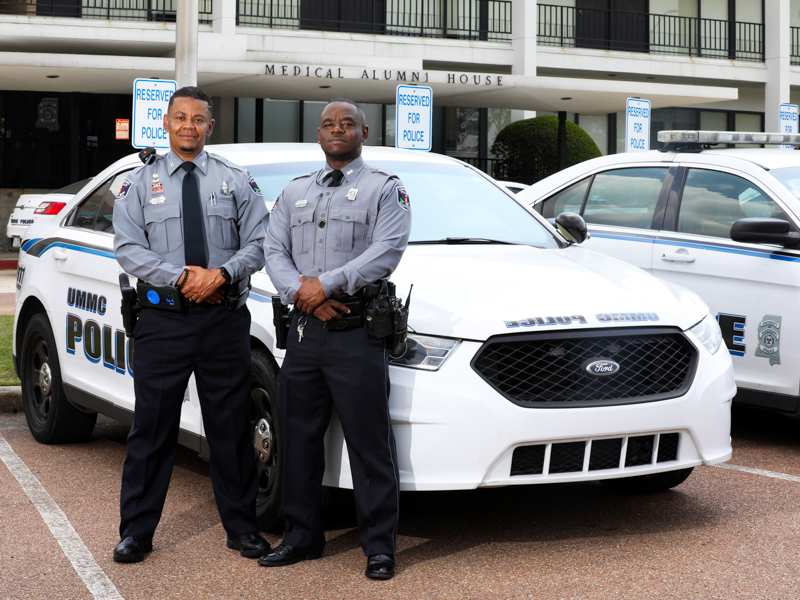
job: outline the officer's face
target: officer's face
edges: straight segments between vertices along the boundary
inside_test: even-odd
[[[199,154],[203,149],[206,138],[211,135],[214,123],[207,102],[193,98],[181,97],[173,100],[173,104],[164,118],[164,129],[168,132],[171,150],[184,160],[190,160]]]
[[[368,138],[368,128],[361,118],[355,106],[342,102],[336,102],[326,106],[323,110],[320,119],[320,126],[318,130],[318,140],[330,163],[347,163],[360,156],[362,143]]]

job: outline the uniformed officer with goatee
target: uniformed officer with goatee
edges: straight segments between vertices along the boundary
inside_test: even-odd
[[[169,136],[171,151],[132,173],[123,185],[113,211],[116,259],[125,271],[152,286],[170,287],[190,304],[183,312],[169,310],[175,304],[159,302],[159,293],[140,298],[143,307],[134,331],[135,347],[133,358],[135,401],[134,422],[127,441],[127,455],[122,472],[120,540],[112,555],[116,562],[140,562],[153,548],[152,539],[161,515],[176,453],[181,411],[190,376],[195,373],[206,438],[209,444],[212,486],[229,547],[252,559],[261,556],[271,547],[258,532],[255,509],[257,476],[248,412],[251,400],[250,315],[246,306],[227,300],[246,288],[247,278],[264,265],[263,251],[265,206],[258,186],[247,171],[203,150],[213,128],[212,100],[201,88],[183,87],[172,95],[163,125]]]

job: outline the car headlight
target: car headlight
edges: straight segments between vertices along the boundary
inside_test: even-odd
[[[398,366],[434,371],[438,370],[452,354],[460,343],[459,340],[408,333],[406,352],[398,358],[390,357],[390,364]]]
[[[688,330],[693,334],[712,355],[716,353],[722,344],[722,337],[720,329],[716,319],[709,314],[701,322]]]

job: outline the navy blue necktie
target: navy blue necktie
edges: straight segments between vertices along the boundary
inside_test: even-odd
[[[330,178],[330,182],[327,187],[339,187],[344,176],[341,170],[334,170],[329,174]]]
[[[207,266],[205,251],[203,219],[197,176],[193,173],[196,166],[192,161],[186,161],[180,165],[186,172],[183,182],[182,189],[183,224],[185,261],[187,265],[200,266],[204,268]]]

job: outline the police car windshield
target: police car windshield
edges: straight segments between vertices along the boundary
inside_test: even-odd
[[[800,199],[800,167],[788,167],[770,170],[770,173],[780,181],[787,188],[792,192],[795,197]]]
[[[430,243],[489,243],[522,244],[545,248],[559,248],[559,243],[541,223],[500,188],[468,167],[455,163],[446,165],[406,161],[385,161],[370,159],[368,164],[397,174],[406,186],[412,209],[412,229],[409,242],[421,244]],[[320,169],[320,162],[298,163],[252,165],[248,167],[261,189],[268,207],[272,205],[286,184],[296,176]]]

